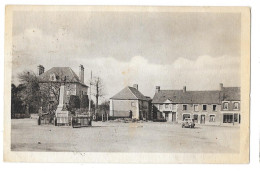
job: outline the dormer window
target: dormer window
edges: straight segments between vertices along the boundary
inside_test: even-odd
[[[50,81],[56,81],[56,77],[55,74],[51,74],[50,77]]]

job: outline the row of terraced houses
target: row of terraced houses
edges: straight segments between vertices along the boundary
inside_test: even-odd
[[[131,117],[137,119],[143,120],[164,121],[176,123],[181,123],[186,118],[193,118],[196,124],[221,125],[239,125],[241,120],[240,111],[240,87],[224,87],[222,83],[221,83],[218,90],[208,91],[187,91],[185,85],[182,90],[161,90],[160,86],[156,86],[155,94],[153,99],[143,95],[138,89],[138,85],[136,84],[132,87],[128,86],[112,97],[110,99],[110,117]]]

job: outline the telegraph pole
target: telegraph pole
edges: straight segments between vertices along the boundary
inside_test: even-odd
[[[90,87],[89,96],[89,115],[91,118],[91,92],[92,78],[92,69],[91,71],[91,76],[90,81],[90,85],[89,89]]]

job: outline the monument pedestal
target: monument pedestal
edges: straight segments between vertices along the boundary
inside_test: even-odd
[[[61,85],[60,89],[59,104],[55,113],[56,119],[57,126],[58,125],[69,125],[71,123],[71,119],[70,112],[65,109],[64,108],[63,100],[64,98],[64,85]]]
[[[70,112],[65,110],[61,110],[64,108],[58,106],[57,110],[56,111],[56,115],[55,113],[56,117],[56,121],[57,125],[70,125],[68,124],[72,121],[71,120]]]

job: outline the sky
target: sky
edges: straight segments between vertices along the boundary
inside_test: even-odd
[[[65,66],[70,67],[78,74],[80,63],[85,67],[85,83],[88,84],[91,70],[94,76],[99,76],[103,80],[105,88],[105,95],[104,99],[108,99],[127,86],[131,86],[134,84],[139,84],[139,90],[145,95],[153,97],[155,90],[155,86],[159,86],[163,89],[182,89],[183,85],[189,90],[217,90],[220,82],[227,86],[240,86],[240,59],[241,27],[240,14],[236,13],[202,13],[180,12],[176,13],[172,12],[103,12],[65,11],[15,11],[13,17],[12,83],[19,84],[17,74],[25,70],[31,70],[37,73],[37,66],[40,64],[45,67],[45,71],[53,67]]]

